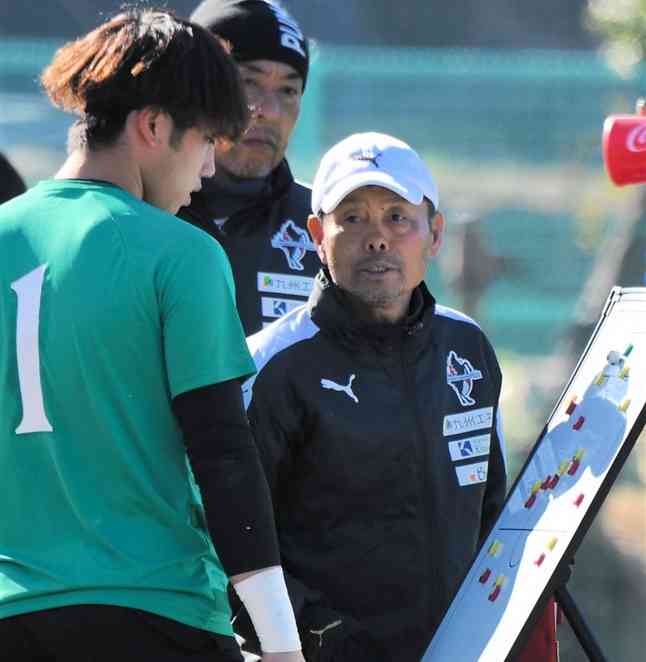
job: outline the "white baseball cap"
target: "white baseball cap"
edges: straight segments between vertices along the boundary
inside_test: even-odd
[[[388,135],[374,132],[353,134],[335,145],[323,156],[313,183],[312,198],[312,209],[315,214],[320,212],[329,213],[350,193],[364,186],[379,186],[392,191],[414,205],[420,205],[425,196],[437,210],[439,201],[438,189],[429,169],[417,153],[406,143]]]

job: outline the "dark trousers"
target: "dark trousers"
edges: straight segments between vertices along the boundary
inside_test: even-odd
[[[0,620],[0,657],[4,660],[17,662],[242,662],[243,657],[234,638],[215,634],[140,610],[103,605],[78,605],[34,612]]]

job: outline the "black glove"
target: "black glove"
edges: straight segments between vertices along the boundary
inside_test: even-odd
[[[388,662],[385,653],[380,645],[362,625],[352,618],[328,608],[316,605],[311,605],[304,608],[298,623],[303,652],[306,662]]]

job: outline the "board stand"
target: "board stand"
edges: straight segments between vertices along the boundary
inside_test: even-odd
[[[567,588],[567,584],[565,583],[555,590],[554,595],[557,603],[563,612],[579,643],[586,654],[590,662],[608,662],[608,658],[605,656],[583,616]]]

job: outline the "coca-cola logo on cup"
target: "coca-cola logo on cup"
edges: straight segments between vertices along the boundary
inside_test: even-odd
[[[646,151],[646,123],[635,126],[628,134],[626,140],[626,146],[629,151],[636,152]]]

